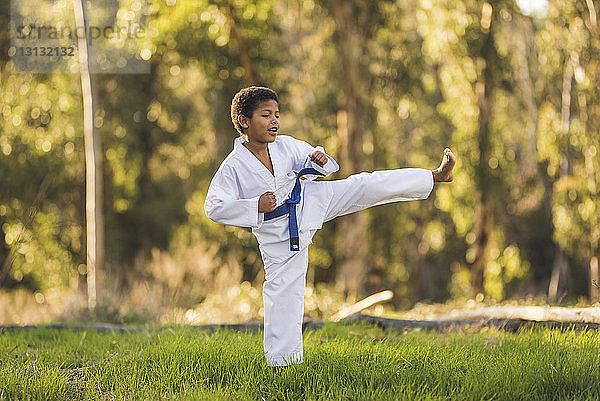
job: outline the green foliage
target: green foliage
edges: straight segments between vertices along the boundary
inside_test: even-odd
[[[600,111],[595,105],[600,93],[592,78],[599,73],[598,57],[600,53],[600,42],[597,31],[590,30],[587,10],[565,3],[562,8],[554,10],[548,23],[553,25],[551,30],[541,32],[538,40],[548,46],[540,55],[544,68],[550,70],[549,62],[558,61],[564,66],[564,70],[553,73],[558,83],[565,79],[565,72],[572,85],[570,93],[559,92],[554,88],[543,107],[544,119],[540,119],[541,159],[547,163],[547,171],[553,182],[555,195],[552,202],[555,240],[562,245],[576,258],[585,260],[598,255],[600,235],[597,209],[600,207],[598,196],[600,189],[598,185],[600,166],[596,155],[600,142],[597,134],[600,121]],[[567,108],[564,95],[569,95],[570,103]]]
[[[1,149],[0,164],[2,170],[10,173],[2,175],[0,188],[0,220],[2,224],[3,238],[11,251],[3,256],[4,267],[10,268],[10,272],[2,271],[4,282],[9,278],[18,283],[29,277],[35,282],[35,286],[46,290],[53,287],[72,287],[77,265],[82,261],[81,255],[84,250],[82,235],[81,206],[83,174],[83,140],[77,133],[80,128],[80,120],[77,115],[80,101],[77,96],[77,87],[63,75],[35,76],[31,74],[12,74],[8,64],[0,82],[2,96],[0,103],[3,117],[0,121],[0,145]]]
[[[550,2],[546,18],[525,17],[513,1],[492,2],[494,94],[490,125],[490,153],[484,161],[479,150],[484,38],[481,1],[403,0],[376,4],[372,35],[366,46],[369,109],[361,156],[366,170],[415,166],[435,169],[444,146],[450,146],[459,159],[454,183],[436,186],[431,200],[418,203],[386,205],[368,211],[367,293],[389,288],[396,292],[395,306],[409,306],[422,299],[434,301],[470,296],[469,271],[477,255],[478,176],[484,170],[492,206],[493,224],[484,275],[484,293],[494,300],[546,291],[556,247],[560,244],[570,255],[573,281],[586,281],[589,258],[599,255],[600,225],[598,220],[600,169],[598,161],[600,118],[598,85],[600,39],[584,3]],[[339,62],[335,44],[337,30],[327,1],[150,1],[142,7],[135,1],[115,1],[121,19],[125,12],[146,28],[147,35],[138,41],[139,50],[152,65],[149,75],[94,75],[96,99],[95,125],[103,144],[107,266],[102,276],[105,289],[142,295],[142,287],[156,289],[159,301],[185,309],[245,281],[260,286],[262,268],[255,240],[247,229],[220,226],[208,220],[202,209],[210,178],[230,149],[235,135],[229,116],[229,100],[240,87],[253,83],[275,87],[282,101],[282,132],[322,146],[336,158],[343,140],[336,135]],[[84,164],[80,86],[76,75],[18,73],[9,58],[0,63],[0,207],[0,287],[24,286],[34,291],[77,291],[85,273]],[[311,249],[309,281],[314,286],[336,282],[336,222],[331,222],[315,238]],[[570,286],[569,298],[584,295],[581,288]],[[571,68],[570,90],[565,93],[567,68]],[[563,99],[570,97],[568,111]]]

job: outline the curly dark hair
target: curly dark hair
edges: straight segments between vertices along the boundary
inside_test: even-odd
[[[238,116],[241,115],[251,118],[253,113],[257,108],[260,102],[268,100],[274,100],[279,104],[277,93],[270,88],[264,87],[251,86],[243,89],[236,93],[231,104],[231,118],[234,126],[240,135],[244,134],[243,130],[238,121]]]

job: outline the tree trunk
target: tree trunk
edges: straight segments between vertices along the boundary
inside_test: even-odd
[[[561,140],[565,147],[561,161],[560,176],[563,177],[569,175],[568,140],[568,135],[570,127],[571,114],[570,110],[571,104],[571,94],[573,75],[575,62],[574,55],[570,55],[566,63],[563,76],[562,89],[561,112]],[[548,290],[548,301],[552,302],[556,301],[559,294],[563,292],[566,287],[565,280],[569,270],[568,261],[564,248],[561,244],[557,244],[556,258],[554,263]]]
[[[336,287],[343,292],[349,300],[354,301],[360,296],[366,274],[365,269],[365,245],[366,215],[360,212],[341,217],[337,237],[336,246],[340,259],[336,280]],[[338,111],[338,135],[341,147],[339,159],[342,173],[344,177],[360,170],[361,162],[357,149],[362,143],[362,139],[356,131],[356,121],[350,121],[349,115],[358,111],[353,104],[344,103],[342,109]]]
[[[538,105],[535,98],[534,89],[534,84],[529,67],[528,53],[538,54],[535,45],[535,33],[531,19],[525,19],[521,21],[511,33],[515,36],[514,46],[519,66],[516,71],[516,76],[522,99],[527,111],[527,123],[526,127],[527,137],[526,152],[524,156],[523,175],[534,175],[539,181],[543,183],[546,194],[546,199],[551,190],[551,186],[545,175],[542,171],[542,165],[537,162],[537,134],[538,112]],[[529,45],[535,48],[529,49]]]
[[[336,25],[336,47],[340,62],[339,81],[340,86],[339,109],[337,118],[338,132],[341,147],[339,156],[342,176],[362,171],[362,157],[363,135],[368,127],[364,122],[369,120],[369,108],[365,97],[369,87],[368,75],[365,57],[367,43],[372,33],[373,17],[376,5],[369,3],[360,9],[352,2],[337,0],[328,2],[329,11]],[[366,274],[365,251],[365,233],[367,229],[367,216],[363,213],[356,213],[341,218],[338,233],[339,240],[337,245],[340,262],[337,272],[336,286],[343,291],[349,300],[354,300],[363,295]]]
[[[11,265],[10,261],[11,251],[10,247],[6,244],[4,231],[2,229],[5,220],[0,218],[0,289],[7,284]]]
[[[150,164],[152,156],[156,149],[158,140],[156,139],[155,128],[153,123],[144,118],[137,135],[136,143],[139,150],[140,160],[140,170],[136,184],[139,191],[132,209],[135,217],[135,225],[131,231],[135,236],[135,250],[133,264],[136,274],[142,274],[147,263],[151,258],[152,247],[157,246],[157,237],[161,236],[157,234],[156,225],[156,208],[157,190],[152,181]],[[150,73],[139,78],[139,86],[136,86],[136,91],[139,90],[138,94],[144,101],[145,110],[149,110],[154,99],[155,91],[154,85],[157,80],[156,65],[151,63]],[[128,279],[136,279],[134,275],[128,270],[120,272],[118,281],[120,285],[129,285]]]
[[[0,71],[2,71],[2,75],[6,78],[6,74],[4,74],[4,69],[9,59],[10,38],[9,29],[3,29],[0,33]],[[0,3],[0,26],[8,27],[10,23],[11,7],[10,1]]]
[[[493,36],[492,9],[486,2],[483,8],[482,27],[484,39],[481,51],[481,56],[483,64],[483,69],[480,80],[476,84],[479,109],[479,132],[478,139],[479,161],[475,169],[477,189],[477,201],[474,224],[476,237],[475,246],[475,257],[471,266],[471,288],[474,296],[484,292],[484,272],[489,259],[490,242],[493,229],[493,214],[494,204],[492,190],[491,173],[489,162],[491,154],[490,131],[494,99],[494,74],[493,67],[496,57]]]
[[[2,228],[6,219],[0,218],[0,289],[8,282],[11,265],[11,247],[6,244],[4,232]],[[9,59],[8,52],[10,45],[10,37],[7,30],[4,30],[0,35],[0,87],[4,87],[8,74],[5,74],[4,69]],[[10,2],[7,2],[0,5],[0,26],[8,26],[10,21]]]
[[[588,18],[583,18],[590,32],[596,39],[600,39],[600,30],[598,26],[596,11],[593,0],[585,0],[586,5],[588,9]]]
[[[600,282],[599,269],[598,256],[594,255],[590,260],[589,266],[590,274],[590,291],[589,295],[590,299],[590,303],[594,303],[600,301]]]
[[[96,277],[97,271],[102,269],[104,258],[104,234],[102,202],[102,154],[100,140],[94,129],[93,83],[91,77],[91,67],[89,63],[90,58],[88,52],[88,38],[86,34],[78,38],[79,59],[82,89],[84,125],[86,171],[86,231],[87,267],[87,290],[88,308],[92,310],[96,307]],[[85,27],[87,32],[87,24],[84,0],[73,0],[76,24],[80,28]]]
[[[236,15],[235,15],[233,7],[228,0],[222,0],[222,4],[225,15],[227,16],[232,35],[235,39],[237,44],[241,63],[245,73],[244,77],[245,85],[250,86],[255,84],[255,79],[251,59],[245,39],[241,31],[239,21]]]
[[[552,207],[553,189],[551,178],[546,174],[546,163],[538,161],[538,134],[537,130],[539,106],[536,102],[534,92],[534,82],[529,67],[528,55],[537,54],[538,50],[535,46],[535,33],[531,19],[525,17],[517,27],[518,31],[514,31],[514,35],[520,39],[516,41],[519,68],[517,72],[517,78],[523,101],[528,112],[527,130],[528,152],[524,165],[521,169],[525,174],[535,174],[535,178],[544,187],[544,194],[542,203],[545,219],[549,224],[550,230],[554,230],[553,222],[554,218]],[[556,248],[554,266],[560,265],[565,253],[553,239],[554,247]],[[557,286],[553,281],[558,279],[558,270],[552,273],[550,288]],[[552,298],[556,297],[557,287],[553,292]],[[547,277],[545,270],[542,277]],[[534,177],[525,177],[529,179]]]

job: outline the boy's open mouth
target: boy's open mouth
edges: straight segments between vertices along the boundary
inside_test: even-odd
[[[272,127],[268,129],[268,131],[273,132],[277,133],[276,132],[278,131],[278,127]]]

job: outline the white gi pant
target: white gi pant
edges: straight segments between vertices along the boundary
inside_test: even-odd
[[[304,311],[304,297],[308,264],[308,244],[301,244],[301,251],[291,252],[289,257],[282,261],[273,261],[263,257],[265,272],[265,281],[263,287],[264,317],[264,350],[268,366],[283,366],[303,362],[302,324]],[[430,170],[414,169],[399,169],[356,174],[342,180],[314,182],[319,185],[328,186],[334,193],[324,215],[324,221],[329,221],[336,217],[355,212],[372,206],[395,201],[424,199],[428,197],[433,187],[433,178]],[[310,230],[307,237],[311,239],[317,230]],[[301,240],[307,236],[300,233]],[[288,219],[287,215],[278,218]]]

